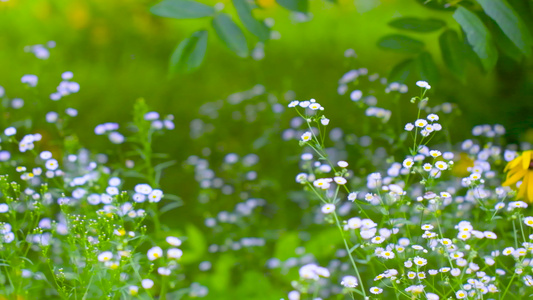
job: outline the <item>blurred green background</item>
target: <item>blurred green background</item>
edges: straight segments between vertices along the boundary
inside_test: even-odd
[[[311,0],[311,20],[297,23],[290,13],[272,1],[262,1],[265,7],[256,15],[275,19],[273,30],[280,32],[280,39],[266,42],[264,60],[241,59],[224,47],[205,20],[174,20],[151,15],[148,9],[158,1],[108,0],[12,0],[0,3],[0,86],[5,87],[7,96],[27,99],[32,96],[19,80],[25,74],[37,74],[42,95],[48,95],[58,83],[62,72],[71,70],[81,86],[80,92],[62,100],[79,110],[79,116],[69,124],[85,146],[102,151],[110,146],[106,138],[94,136],[93,128],[103,122],[129,122],[135,99],[143,97],[153,110],[175,115],[176,129],[156,142],[157,151],[167,153],[179,163],[168,170],[162,182],[163,188],[181,197],[186,206],[164,216],[170,228],[179,228],[189,224],[202,228],[203,218],[214,215],[217,209],[231,209],[238,200],[219,203],[209,213],[194,205],[198,187],[191,175],[192,171],[179,168],[189,155],[197,155],[205,147],[216,148],[222,144],[220,140],[198,142],[190,139],[189,130],[191,121],[197,118],[200,106],[260,84],[281,100],[287,91],[293,91],[297,99],[315,98],[328,109],[328,115],[335,125],[355,132],[362,121],[345,109],[351,102],[337,93],[338,79],[352,68],[368,67],[370,73],[388,74],[392,67],[409,56],[379,49],[375,44],[382,35],[399,32],[386,24],[392,19],[402,16],[436,17],[444,20],[452,29],[458,29],[451,12],[431,10],[414,0],[342,0],[337,3]],[[441,71],[440,81],[430,83],[433,87],[430,96],[434,103],[452,102],[458,105],[462,114],[450,125],[451,139],[456,142],[468,137],[473,125],[502,123],[506,128],[509,142],[533,141],[533,66],[531,58],[517,61],[502,56],[494,70],[487,74],[482,72],[475,61],[468,63],[466,83],[461,83],[444,68],[438,44],[438,33],[413,35],[424,41]],[[219,134],[210,136],[224,140],[222,152],[257,153],[261,159],[259,177],[280,179],[256,187],[259,197],[274,198],[275,207],[267,207],[255,226],[290,232],[301,224],[298,215],[291,217],[297,205],[275,191],[295,189],[293,177],[298,171],[296,162],[299,149],[293,143],[290,150],[277,134],[267,135],[270,146],[255,150],[251,143],[276,121],[286,128],[293,115],[288,113],[277,120],[258,114],[258,126],[228,121],[232,125],[217,127]],[[210,31],[207,54],[203,65],[193,74],[168,76],[169,57],[178,43],[193,32],[205,28]],[[261,271],[249,271],[243,278],[234,269],[232,284],[248,280],[236,297],[228,289],[229,281],[216,285],[210,299],[246,299],[243,295],[254,295],[258,300],[257,291],[278,287],[264,300],[282,297],[289,281],[281,282],[274,276],[264,284]],[[229,254],[221,254],[213,278],[224,278],[235,263],[238,270],[246,270],[250,264],[263,265],[273,251],[282,252],[278,246],[269,245],[260,256],[265,259],[257,263],[254,255],[238,256],[239,260]],[[44,44],[51,40],[57,43],[48,60],[38,60],[33,54],[24,52],[26,45]],[[409,108],[410,91],[404,98],[396,112],[404,123],[413,115],[402,116]],[[344,51],[351,48],[358,54],[355,62],[344,57]],[[229,1],[223,0],[229,14],[235,14]],[[417,76],[412,74],[408,86],[413,90]],[[278,236],[268,231],[252,235]],[[222,161],[223,156],[214,154],[212,160]],[[288,233],[288,240],[298,238]],[[253,287],[258,281],[265,286]],[[198,275],[201,281],[208,276]],[[51,101],[42,96],[42,102]]]
[[[334,103],[340,98],[336,93],[336,81],[348,70],[343,52],[350,47],[357,53],[359,66],[386,76],[392,66],[409,56],[381,50],[375,46],[377,41],[383,34],[399,32],[386,25],[392,18],[402,16],[436,17],[445,20],[450,27],[457,28],[450,12],[429,10],[416,1],[376,0],[341,1],[337,4],[320,1],[311,2],[312,19],[307,22],[293,22],[288,11],[271,2],[258,16],[275,18],[274,30],[280,32],[282,39],[269,41],[265,47],[266,57],[260,61],[239,58],[226,49],[211,31],[206,61],[197,72],[168,79],[167,72],[169,57],[177,43],[194,31],[203,28],[211,29],[205,20],[175,20],[151,15],[147,9],[158,1],[55,1],[11,0],[0,5],[0,23],[2,30],[0,37],[0,84],[9,87],[12,95],[17,93],[16,87],[23,88],[18,82],[22,74],[57,75],[66,70],[73,71],[83,90],[74,100],[81,113],[78,119],[80,128],[93,125],[97,115],[99,121],[128,117],[130,102],[139,97],[145,97],[155,110],[165,109],[176,115],[179,129],[185,130],[200,104],[222,98],[232,93],[250,88],[257,83],[262,84],[270,91],[294,91],[299,99],[312,97],[326,103]],[[433,83],[436,101],[458,102],[467,119],[466,126],[487,123],[503,123],[515,138],[532,126],[531,115],[532,67],[531,60],[516,62],[502,58],[494,72],[484,75],[475,66],[469,66],[467,84],[462,84],[451,77],[443,67],[438,48],[438,33],[414,35],[424,41],[443,73],[440,83]],[[32,55],[24,52],[24,46],[45,43],[50,40],[58,42],[49,60],[36,62]],[[53,76],[41,76],[41,80],[53,80]],[[220,1],[227,5],[230,14],[232,9],[228,1]]]

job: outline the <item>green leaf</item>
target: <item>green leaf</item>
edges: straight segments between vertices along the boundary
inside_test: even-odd
[[[495,67],[498,57],[498,53],[493,41],[491,34],[479,17],[464,7],[458,7],[453,16],[456,21],[460,24],[466,35],[467,40],[472,47],[474,51],[480,59],[484,69],[488,71]]]
[[[414,65],[414,60],[412,59],[407,59],[394,66],[390,73],[388,77],[390,82],[394,82],[405,83],[407,80],[409,75],[413,69]]]
[[[438,81],[440,77],[439,71],[430,53],[428,52],[422,52],[418,57],[416,61],[417,63],[417,68],[419,72],[420,79],[433,83]]]
[[[215,11],[213,7],[197,2],[193,1],[181,0],[163,0],[163,1],[151,7],[150,10],[151,13],[162,17],[166,17],[180,19],[189,19],[205,17],[214,15]]]
[[[268,28],[263,21],[255,19],[252,14],[252,10],[249,3],[245,0],[233,0],[233,3],[240,19],[248,31],[249,31],[256,36],[262,41],[268,40],[270,36],[270,32]]]
[[[295,11],[305,13],[308,11],[308,0],[276,0],[277,3],[281,6],[292,11]]]
[[[458,78],[464,82],[465,78],[465,74],[464,70],[466,61],[465,60],[464,46],[458,35],[456,31],[450,29],[445,31],[440,35],[439,39],[439,43],[443,59],[445,64],[452,73]]]
[[[494,37],[494,39],[498,41],[497,46],[501,54],[505,55],[517,62],[521,61],[524,56],[520,49],[513,43],[506,34],[502,32],[501,28],[495,25],[495,28],[491,31]]]
[[[421,51],[424,46],[423,42],[404,35],[398,34],[391,34],[381,38],[378,42],[378,46],[384,49],[398,52],[407,53],[417,53]]]
[[[222,13],[213,18],[212,24],[217,34],[224,43],[234,52],[241,57],[248,57],[248,47],[246,39],[242,31],[233,21],[229,15]]]
[[[169,72],[170,74],[177,73],[188,73],[193,71],[200,66],[205,56],[207,44],[208,32],[205,30],[194,32],[190,37],[183,40],[176,48],[170,58]]]
[[[349,252],[350,254],[354,252],[352,251],[354,251],[360,246],[362,245],[359,244],[358,244],[354,245],[354,246],[350,248]]]
[[[165,213],[175,209],[182,206],[184,204],[180,202],[173,202],[166,204],[166,205],[159,209],[159,215],[161,215]]]
[[[414,17],[403,17],[405,18],[400,18],[392,20],[388,25],[399,29],[417,32],[421,33],[425,33],[435,31],[440,29],[447,24],[442,20],[433,18],[425,19],[418,18]]]
[[[160,171],[165,169],[176,164],[178,162],[175,160],[171,160],[173,161],[169,161],[161,163],[153,167],[155,171]]]
[[[533,40],[527,27],[520,17],[509,4],[504,0],[476,0],[482,7],[486,14],[492,18],[500,27],[501,29],[509,38],[521,51],[525,56],[530,56],[532,52]]]

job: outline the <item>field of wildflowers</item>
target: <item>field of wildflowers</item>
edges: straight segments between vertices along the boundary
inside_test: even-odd
[[[414,2],[417,10],[443,10],[427,20],[403,15],[386,26],[421,34],[436,32],[440,53],[401,33],[375,37],[379,48],[402,52],[403,61],[386,63],[384,68],[363,64],[379,57],[361,61],[354,49],[345,47],[330,55],[343,62],[331,69],[318,65],[311,74],[325,83],[321,88],[292,82],[305,81],[306,75],[290,77],[290,66],[281,65],[276,72],[280,82],[257,75],[254,85],[238,84],[241,70],[228,68],[224,59],[203,61],[207,50],[231,52],[251,60],[235,66],[253,65],[256,75],[271,67],[258,63],[275,50],[266,47],[294,28],[274,27],[277,21],[283,23],[288,9],[293,23],[325,22],[316,2],[299,0],[208,2],[168,0],[143,3],[141,21],[162,18],[212,20],[189,35],[161,60],[167,70],[133,72],[131,83],[101,73],[114,87],[109,93],[94,94],[99,85],[93,61],[79,68],[79,58],[64,58],[68,39],[45,40],[0,52],[0,63],[6,66],[0,75],[0,299],[214,299],[218,300],[471,299],[529,299],[533,294],[533,147],[531,110],[532,70],[531,4],[500,0]],[[31,7],[66,10],[73,28],[89,23],[92,1],[79,1],[73,9],[69,4],[32,4],[0,0],[0,17],[15,18],[11,9]],[[482,100],[465,101],[464,95],[483,97],[482,89],[505,97],[495,109],[501,118],[484,117]],[[196,95],[189,99],[161,97],[161,88],[176,88]],[[168,81],[151,81],[152,89],[132,93],[152,71]],[[513,72],[521,74],[520,81],[510,84],[502,77]],[[229,92],[224,80],[229,75],[236,79]],[[0,47],[15,39],[8,33],[0,41]],[[207,42],[210,34],[219,36],[218,43]],[[492,44],[497,37],[503,38],[501,48]],[[219,82],[200,81],[219,76]],[[128,9],[136,10],[138,4],[128,3]],[[505,92],[493,92],[491,83]],[[317,88],[320,97],[308,94]],[[122,93],[136,98],[121,99]],[[442,56],[438,66],[433,59]]]

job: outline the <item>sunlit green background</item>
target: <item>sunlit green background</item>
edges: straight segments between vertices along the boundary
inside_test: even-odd
[[[280,33],[282,39],[269,41],[265,47],[265,58],[259,61],[237,57],[220,43],[206,20],[177,20],[161,18],[150,14],[148,8],[158,1],[110,0],[11,0],[0,4],[0,85],[5,87],[8,97],[34,98],[19,80],[25,74],[37,74],[42,95],[48,95],[60,80],[60,73],[71,70],[81,86],[80,92],[65,99],[70,106],[79,110],[79,115],[71,125],[84,145],[102,150],[109,146],[108,140],[93,134],[94,126],[104,122],[126,122],[130,120],[133,103],[138,97],[144,97],[153,110],[175,114],[176,129],[157,144],[159,150],[170,154],[179,163],[165,174],[162,185],[183,198],[185,206],[166,219],[170,227],[191,223],[201,227],[205,214],[194,207],[197,186],[191,176],[191,172],[182,170],[181,163],[190,155],[197,154],[202,147],[189,138],[189,123],[196,118],[201,104],[225,98],[232,93],[249,89],[259,83],[281,99],[286,91],[294,91],[297,99],[315,98],[328,108],[328,116],[348,131],[361,123],[344,109],[352,103],[337,93],[337,80],[352,67],[344,56],[345,49],[353,48],[358,56],[355,66],[368,68],[370,73],[388,74],[392,66],[409,56],[385,51],[375,46],[379,36],[397,31],[386,25],[392,18],[402,16],[438,17],[455,29],[459,29],[449,12],[429,10],[414,0],[342,0],[336,4],[317,0],[311,1],[312,20],[305,22],[294,22],[288,11],[277,6],[274,1],[264,0],[265,7],[258,15],[275,19],[274,29]],[[533,67],[531,59],[517,62],[502,57],[493,73],[483,74],[473,61],[468,65],[466,85],[454,79],[442,64],[438,42],[438,33],[413,35],[425,42],[442,71],[440,82],[432,82],[431,98],[435,103],[450,102],[458,104],[461,114],[450,128],[454,142],[467,137],[471,127],[480,124],[502,124],[507,128],[509,141],[533,141]],[[169,57],[177,43],[194,31],[203,28],[210,30],[207,55],[201,69],[189,75],[168,76]],[[291,187],[293,175],[297,172],[295,160],[288,163],[282,159],[284,155],[297,153],[297,147],[284,153],[280,136],[270,136],[273,146],[260,153],[262,166],[258,173],[289,180],[278,185]],[[209,299],[242,299],[248,293],[259,299],[253,287],[263,276],[256,272],[232,278],[231,284],[245,286],[238,296],[232,296],[231,287],[219,287],[219,297],[215,290]],[[245,154],[254,151],[246,136],[263,133],[237,126],[230,132],[222,130],[219,138],[229,140],[226,150]],[[277,208],[265,212],[263,223],[274,230],[297,226],[299,220],[290,220],[290,210],[297,208],[292,203],[283,208],[283,199],[278,199]],[[51,39],[57,43],[48,60],[39,60],[23,50],[26,45],[44,44]],[[228,259],[227,264],[242,264],[236,268],[244,269],[255,260],[240,257],[240,261]],[[274,299],[284,296],[281,288],[263,299]],[[270,289],[271,284],[288,287],[272,278],[261,288]],[[270,119],[259,115],[258,122],[265,128]],[[235,14],[228,1],[224,0],[228,13]],[[401,103],[400,114],[409,104],[407,100]],[[418,78],[413,76],[409,85],[414,90],[414,83]],[[238,283],[248,279],[249,286]],[[267,246],[265,257],[271,252]],[[49,102],[44,96],[40,101]],[[264,195],[270,195],[267,187]],[[234,201],[226,206],[233,207]]]

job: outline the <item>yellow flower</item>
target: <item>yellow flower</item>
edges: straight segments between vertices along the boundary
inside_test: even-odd
[[[517,199],[525,198],[529,203],[533,203],[533,150],[523,151],[522,155],[509,162],[505,168],[505,171],[508,171],[507,178],[501,186],[510,186],[515,187],[518,181],[523,180],[519,188]]]

